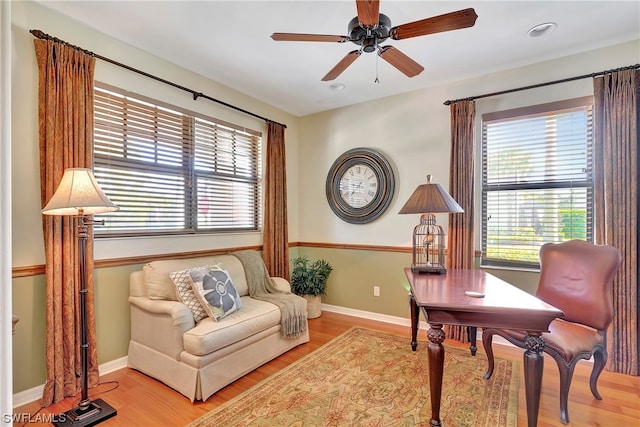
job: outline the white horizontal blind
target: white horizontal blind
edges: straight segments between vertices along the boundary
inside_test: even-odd
[[[260,146],[254,135],[234,129],[202,119],[195,118],[195,182],[199,205],[197,219],[199,229],[216,230],[256,230],[260,212],[259,206],[260,194],[259,190]]]
[[[260,230],[260,133],[240,129],[226,123],[200,117],[123,93],[111,88],[95,87],[94,160],[95,176],[108,197],[119,207],[120,211],[98,216],[105,221],[105,226],[95,230],[101,235],[135,235],[224,231]]]
[[[483,115],[482,154],[482,264],[521,267],[538,267],[538,250],[543,243],[577,239],[593,241],[592,99],[589,97],[538,106]]]

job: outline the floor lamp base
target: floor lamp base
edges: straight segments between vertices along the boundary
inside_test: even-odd
[[[88,408],[84,409],[77,407],[57,416],[57,421],[53,423],[57,427],[86,427],[96,425],[116,415],[117,411],[100,398],[90,401]]]

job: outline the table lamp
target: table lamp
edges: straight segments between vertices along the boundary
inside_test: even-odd
[[[413,254],[411,270],[418,273],[446,273],[444,254],[444,232],[441,226],[437,225],[435,213],[460,213],[465,212],[452,197],[439,184],[431,182],[432,175],[427,175],[427,183],[418,186],[398,214],[421,214],[420,223],[414,228],[413,239]]]
[[[73,216],[78,217],[77,229],[78,247],[78,263],[80,286],[79,294],[80,298],[81,343],[80,347],[82,368],[81,377],[81,400],[78,406],[57,417],[55,426],[93,426],[116,415],[117,411],[101,399],[89,400],[88,395],[88,351],[86,299],[87,295],[86,256],[86,243],[88,235],[88,227],[97,223],[104,225],[104,221],[93,221],[86,216],[119,210],[117,206],[112,203],[100,188],[92,173],[91,169],[79,168],[66,169],[59,185],[54,194],[42,211],[46,215]]]

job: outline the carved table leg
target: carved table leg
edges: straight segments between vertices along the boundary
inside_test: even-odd
[[[429,379],[430,383],[430,394],[432,413],[430,422],[430,426],[435,427],[441,426],[440,414],[441,396],[443,375],[444,363],[444,348],[442,344],[446,338],[441,324],[430,324],[430,328],[428,331],[428,340],[429,338],[428,351]]]
[[[417,341],[417,336],[419,317],[419,307],[415,301],[414,297],[410,292],[409,299],[410,297],[411,321],[411,338],[412,336],[411,346],[413,351],[416,351],[418,342]]]
[[[524,369],[528,427],[535,427],[537,424],[543,368],[544,363],[543,350],[545,345],[543,339],[539,334],[530,333],[525,338]]]

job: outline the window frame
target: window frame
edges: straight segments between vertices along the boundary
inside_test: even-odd
[[[111,119],[98,118],[98,111],[104,113],[105,109],[94,104],[94,173],[99,184],[116,205],[124,201],[123,206],[128,206],[134,224],[128,231],[119,227],[109,230],[109,224],[117,223],[119,212],[96,215],[96,220],[105,220],[105,226],[96,229],[95,238],[104,238],[262,232],[263,167],[262,136],[261,132],[192,111],[97,81],[93,87],[98,91],[110,92],[124,104],[130,103],[135,106],[146,103],[150,115],[168,111],[167,115],[178,115],[182,119],[176,119],[167,126],[180,126],[173,128],[171,146],[163,144],[164,154],[172,157],[163,161],[144,151],[149,147],[154,151],[167,140],[151,139],[133,142],[134,138],[126,133],[126,120],[112,124]],[[117,172],[109,177],[107,171],[116,165],[122,174],[126,169],[144,179],[145,173],[181,177],[184,182],[177,187],[185,199],[176,205],[181,207],[163,224],[166,228],[144,226],[145,221],[135,217],[131,210],[132,194],[118,196],[116,189],[123,190],[124,180],[115,185],[117,178],[124,179]],[[216,196],[206,203],[216,207],[206,228],[202,223],[205,218],[200,206],[202,193],[198,194],[198,184],[204,180],[225,182],[206,195]],[[211,154],[206,150],[220,151],[224,150],[227,163],[234,163],[222,172],[218,169],[219,153],[210,156],[209,161],[197,153]],[[120,143],[121,152],[113,156],[114,149],[103,142],[109,138]],[[129,146],[136,145],[140,154],[137,158],[124,152]],[[122,135],[105,135],[105,129],[111,125]],[[147,216],[159,215],[158,211],[148,210]],[[171,199],[173,193],[169,193],[164,199]],[[229,208],[223,216],[221,208]],[[199,129],[208,129],[208,135]],[[239,200],[240,210],[235,209]]]
[[[586,227],[584,240],[593,242],[594,236],[594,201],[593,192],[594,188],[593,163],[594,126],[593,121],[593,96],[586,96],[577,98],[518,108],[482,114],[481,127],[482,131],[481,152],[481,216],[480,220],[481,238],[481,254],[480,266],[487,268],[499,268],[525,270],[539,270],[540,266],[537,257],[535,261],[515,260],[505,258],[488,256],[488,201],[489,193],[526,190],[535,191],[566,189],[573,195],[573,189],[585,188],[585,203],[586,207],[585,218]],[[532,182],[526,182],[488,183],[487,172],[487,123],[514,122],[521,119],[558,116],[559,114],[579,110],[586,111],[587,126],[585,130],[587,137],[585,145],[586,168],[583,172],[586,178],[580,180],[568,179],[561,180],[547,178]],[[555,239],[541,239],[537,248],[545,243],[559,241]],[[560,221],[551,222],[556,229],[560,226]],[[535,247],[534,243],[529,247]]]

